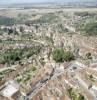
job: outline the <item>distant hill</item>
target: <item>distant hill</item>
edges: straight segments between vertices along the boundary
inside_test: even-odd
[[[26,2],[20,2],[22,1],[18,2],[20,1],[12,3],[11,2],[7,3],[3,4],[5,3],[2,4],[1,2],[0,7],[29,7],[38,6],[36,7],[40,6],[38,7],[43,6],[41,7],[48,6],[53,6],[51,5],[55,6],[53,5],[57,6],[55,5],[60,6],[58,5],[69,7],[97,7],[97,1],[95,0],[53,0],[49,2],[42,2],[43,1],[41,0],[41,2],[28,2],[31,1],[29,0]],[[43,0],[45,1],[47,0]]]

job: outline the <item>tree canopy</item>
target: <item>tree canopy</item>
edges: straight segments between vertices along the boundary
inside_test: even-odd
[[[61,62],[74,60],[75,57],[74,57],[73,53],[69,51],[65,51],[62,49],[55,49],[53,52],[53,59],[57,62]]]

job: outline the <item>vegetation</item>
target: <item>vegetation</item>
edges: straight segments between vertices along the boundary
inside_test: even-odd
[[[97,35],[97,22],[89,22],[91,23],[87,23],[84,28],[83,31],[85,31],[84,35],[85,34],[86,35],[93,36]]]
[[[93,75],[90,75],[90,78],[93,78]]]
[[[48,13],[43,15],[38,19],[33,21],[29,20],[31,21],[26,21],[25,24],[27,25],[32,24],[35,23],[33,24],[37,23],[35,24],[41,23],[39,24],[48,23],[57,22],[58,20],[58,16],[57,16],[53,13]]]
[[[25,21],[28,17],[28,15],[24,15],[23,17],[19,17],[19,15],[17,18],[11,17],[13,18],[5,16],[0,16],[0,25],[8,25],[8,26],[16,24],[21,24],[25,22]]]
[[[37,70],[35,66],[34,68],[33,66],[32,71],[36,71]]]
[[[1,60],[0,58],[0,63],[5,64],[6,63],[11,64],[9,63],[14,63],[15,61],[19,61],[20,60],[22,55],[22,51],[18,50],[19,49],[11,50],[11,49],[4,52],[6,53],[1,54],[1,58],[0,56]]]
[[[0,16],[0,25],[13,25],[15,23],[15,19],[13,18],[6,17],[4,16]]]
[[[64,51],[63,49],[57,49],[53,51],[53,59],[57,62],[63,62],[64,60],[64,55],[63,57]]]
[[[14,27],[14,29],[12,28],[8,29],[10,28],[3,28],[5,29],[0,29],[0,34],[2,31],[2,35],[4,32],[8,33],[8,35],[15,34],[13,35],[18,35],[18,33]]]
[[[46,36],[46,41],[52,44],[54,43],[53,38],[51,37]]]
[[[29,14],[27,14],[19,13],[18,16],[17,16],[20,21],[24,21],[31,17]]]
[[[93,12],[83,11],[85,12],[75,12],[74,14],[81,17],[79,18],[78,22],[77,22],[73,25],[75,26],[77,31],[80,31],[81,34],[87,36],[96,36],[97,34],[97,14]],[[84,18],[83,19],[83,17],[84,17]]]
[[[86,53],[86,59],[92,59],[92,56],[90,52]]]
[[[53,59],[57,62],[61,62],[74,60],[75,57],[74,57],[73,53],[69,51],[65,51],[62,49],[55,49],[53,52]]]
[[[69,89],[68,90],[69,95],[72,100],[85,100],[84,96],[82,94],[78,93],[71,88]]]
[[[42,23],[48,23],[56,21],[57,16],[53,13],[49,13],[44,15],[38,20]]]
[[[60,34],[61,33],[68,32],[70,31],[61,24],[59,24],[58,23],[57,28]]]
[[[43,67],[45,64],[44,58],[40,58],[39,62],[40,62]]]
[[[12,69],[5,69],[4,71],[0,72],[0,78],[2,78],[9,73],[15,71]]]
[[[95,79],[93,75],[91,74],[90,73],[89,78],[90,80],[94,82],[95,82]]]
[[[93,16],[97,15],[97,13],[93,12],[85,11],[81,12],[77,12],[73,13],[77,16],[84,17],[90,16],[88,17],[95,17]]]
[[[70,61],[75,59],[74,54],[72,52],[68,51],[66,52],[64,52],[64,60],[66,61]]]
[[[22,83],[26,83],[30,80],[37,70],[37,68],[35,67],[31,67],[29,70],[25,71],[22,75],[18,75],[16,78],[17,82]]]
[[[81,31],[81,34],[87,36],[96,36],[97,34],[97,21],[95,19],[94,21],[92,20],[93,21],[88,20],[84,20],[80,22],[76,27],[78,31]]]
[[[75,12],[75,15],[83,17],[90,15],[89,12],[85,11],[87,12]]]
[[[33,47],[35,48],[31,48],[17,49],[10,49],[1,54],[0,55],[0,63],[5,64],[5,63],[9,64],[13,64],[17,61],[19,61],[23,59],[24,58],[28,58],[35,54],[36,56],[40,51],[40,47]]]

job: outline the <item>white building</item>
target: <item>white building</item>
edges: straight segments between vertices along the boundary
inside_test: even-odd
[[[12,97],[14,95],[18,92],[19,92],[20,87],[18,83],[16,81],[12,80],[11,80],[7,82],[2,86],[2,88],[0,90],[0,95],[2,95],[2,96],[11,100],[13,100]]]

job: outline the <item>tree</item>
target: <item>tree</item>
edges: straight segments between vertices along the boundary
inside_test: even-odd
[[[53,59],[57,62],[61,62],[74,60],[75,57],[74,57],[73,53],[69,51],[65,51],[62,49],[55,49],[53,52]]]
[[[53,59],[57,62],[63,62],[64,60],[64,50],[62,49],[57,49],[53,51]]]

